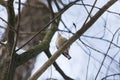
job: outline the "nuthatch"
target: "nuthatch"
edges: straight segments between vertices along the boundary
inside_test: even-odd
[[[62,36],[58,33],[58,35],[56,41],[56,48],[58,49],[68,40],[66,38]],[[71,59],[71,56],[69,54],[69,47],[62,52],[62,53],[66,58]]]

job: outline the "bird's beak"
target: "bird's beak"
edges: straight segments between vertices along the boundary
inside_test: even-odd
[[[71,58],[71,56],[69,55],[64,56],[68,58],[69,61]]]
[[[71,56],[68,54],[64,53],[62,54],[67,58],[68,58],[69,61],[71,59]]]

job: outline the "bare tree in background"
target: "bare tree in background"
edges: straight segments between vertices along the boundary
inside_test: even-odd
[[[0,0],[0,4],[5,7],[8,15],[8,21],[3,20],[5,19],[0,18],[2,20],[6,23],[7,23],[7,28],[5,28],[5,32],[2,37],[0,49],[0,72],[1,70],[0,76],[0,80],[27,80],[28,78],[31,80],[36,80],[49,66],[53,64],[55,68],[61,75],[65,80],[73,80],[72,78],[65,74],[59,66],[55,61],[64,50],[65,49],[78,39],[79,39],[82,44],[87,47],[104,55],[102,62],[95,77],[95,80],[97,80],[99,74],[106,58],[107,57],[108,57],[114,61],[119,64],[114,58],[114,56],[112,57],[108,55],[109,50],[111,47],[111,45],[114,45],[119,48],[119,46],[118,45],[113,43],[112,41],[114,40],[114,36],[119,30],[118,28],[115,33],[114,35],[113,33],[113,37],[111,41],[103,39],[103,35],[102,38],[93,37],[85,35],[83,35],[97,20],[105,11],[114,4],[118,0],[110,0],[101,8],[94,6],[97,2],[97,0],[95,0],[93,5],[83,4],[85,3],[81,0],[76,0],[72,1],[68,0],[69,3],[65,3],[65,1],[59,0],[47,0],[45,1],[49,4],[47,5],[38,0],[29,0],[25,3],[21,3],[21,0],[17,1],[18,7],[18,14],[16,17],[15,14],[14,8],[13,4],[14,0],[7,0],[9,1]],[[71,7],[74,5],[81,5],[85,7],[87,14],[88,12],[87,17],[84,22],[80,29],[75,33],[74,33],[68,28],[64,22],[61,17],[62,14]],[[65,32],[72,33],[73,35],[59,50],[55,52],[53,56],[51,54],[49,50],[50,42],[56,31],[58,31],[58,26],[60,22],[62,22],[67,30],[68,31],[62,30]],[[81,39],[80,40],[80,36],[89,38],[102,40],[107,42],[110,43],[106,53],[103,53],[96,49],[88,45]],[[34,66],[36,56],[42,52],[46,52],[45,53],[49,59],[30,79],[31,72]],[[94,8],[98,8],[98,12],[96,14],[92,15],[91,14]],[[17,54],[17,53],[20,49],[24,49],[26,51],[21,54]],[[107,75],[102,79],[104,79],[111,76],[119,75],[120,74],[115,74],[113,75]],[[90,6],[92,10],[88,11],[86,7],[86,6]],[[57,8],[56,14],[53,9],[55,7]],[[76,24],[73,23],[74,28],[77,28]],[[23,5],[24,6],[21,12],[21,5]],[[7,40],[7,44],[2,43]],[[92,57],[89,53],[89,58],[93,58]],[[111,13],[116,14],[118,13],[111,12]],[[87,73],[86,75],[86,80],[87,80]],[[53,6],[53,2],[55,6]],[[106,26],[105,29],[107,29]],[[15,48],[18,47],[18,49]],[[89,68],[89,63],[88,66]]]

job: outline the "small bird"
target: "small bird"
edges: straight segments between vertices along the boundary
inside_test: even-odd
[[[56,48],[58,49],[68,40],[66,38],[62,36],[58,33],[58,35],[56,41]],[[69,54],[69,48],[65,49],[62,53],[66,58],[71,59],[71,56]]]

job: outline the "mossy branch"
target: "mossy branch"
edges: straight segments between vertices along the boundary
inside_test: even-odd
[[[55,22],[53,23],[51,24],[53,24],[49,30],[48,31],[43,40],[44,41],[42,41],[37,45],[27,51],[20,55],[18,55],[17,59],[16,62],[17,60],[16,65],[18,66],[26,62],[30,59],[37,56],[37,55],[49,47],[49,45],[54,34],[57,30],[57,26]],[[58,23],[59,25],[59,22]]]
[[[76,0],[76,1],[70,3],[69,5],[65,6],[65,8],[64,9],[60,9],[62,10],[57,14],[56,15],[48,24],[47,23],[45,27],[50,25],[51,23],[51,26],[44,38],[43,41],[41,41],[39,45],[34,46],[33,48],[28,50],[28,51],[25,52],[20,55],[18,55],[16,61],[16,65],[18,66],[24,63],[30,59],[36,56],[43,51],[48,48],[52,38],[54,34],[57,30],[58,25],[60,20],[61,14],[63,13],[69,8],[73,5],[78,1],[80,0]],[[37,34],[41,32],[38,32],[35,36],[39,35]],[[56,19],[56,23],[55,21]]]

